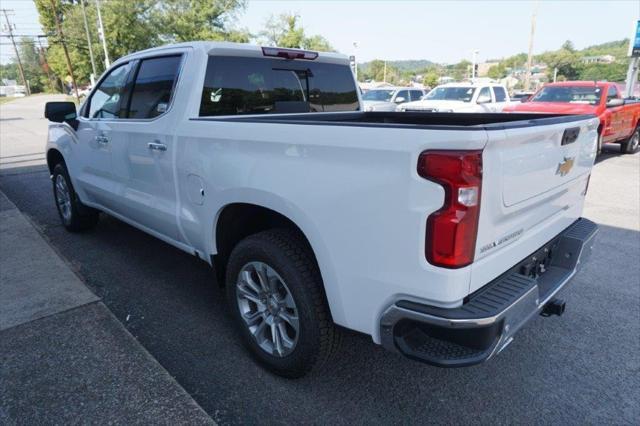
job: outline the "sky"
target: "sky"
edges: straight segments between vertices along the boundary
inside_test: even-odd
[[[640,19],[640,0],[562,1],[525,0],[497,1],[471,1],[315,0],[295,1],[249,0],[247,8],[236,16],[234,25],[258,34],[271,14],[297,13],[308,35],[322,34],[340,53],[356,55],[358,62],[380,59],[392,60],[403,59],[426,59],[441,63],[454,63],[464,59],[471,59],[473,50],[479,50],[478,61],[503,57],[527,51],[532,13],[537,2],[537,23],[534,41],[534,53],[557,49],[566,40],[571,40],[577,48],[630,37],[635,20]],[[16,25],[15,34],[40,34],[37,15],[32,0],[0,0],[1,8],[15,10],[8,16]],[[0,62],[6,63],[13,55],[8,38],[0,36]],[[2,23],[1,28],[4,35],[4,16],[0,16]]]

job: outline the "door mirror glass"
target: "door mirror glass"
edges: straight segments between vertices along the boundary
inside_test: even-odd
[[[619,98],[608,99],[606,106],[609,107],[615,107],[624,105],[624,100]]]
[[[51,121],[61,123],[66,122],[75,129],[77,129],[77,112],[75,103],[71,102],[47,102],[45,105],[45,110],[44,117]]]

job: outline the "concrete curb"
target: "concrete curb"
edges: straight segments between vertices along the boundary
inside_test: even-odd
[[[208,415],[129,332],[40,234],[26,217],[0,192],[0,318],[0,383],[0,422],[4,424],[32,424],[67,422],[103,422],[119,424],[142,423],[164,423],[215,424]]]

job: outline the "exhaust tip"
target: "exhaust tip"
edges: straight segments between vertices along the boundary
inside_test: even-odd
[[[554,315],[560,316],[564,313],[565,309],[566,302],[562,299],[558,299],[554,298],[547,303],[543,308],[541,312],[541,316],[548,317]]]

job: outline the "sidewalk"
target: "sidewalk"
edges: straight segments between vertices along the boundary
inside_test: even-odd
[[[129,333],[98,298],[88,289],[14,205],[0,191],[0,424],[45,424],[86,423],[129,424],[149,423],[160,424],[215,424],[186,392]]]

